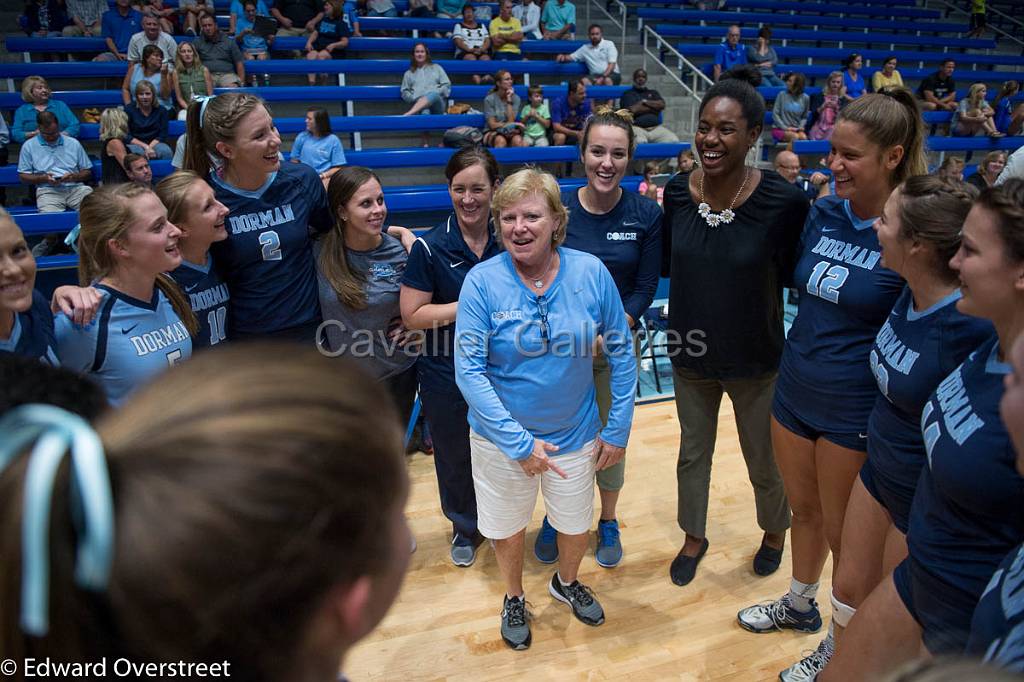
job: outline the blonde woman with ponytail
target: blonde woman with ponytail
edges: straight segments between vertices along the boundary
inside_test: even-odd
[[[81,286],[93,285],[103,293],[95,323],[83,328],[65,316],[58,316],[55,327],[58,357],[61,365],[88,375],[103,388],[111,405],[119,406],[132,391],[168,367],[192,355],[192,338],[199,326],[181,290],[164,274],[179,266],[181,258],[178,242],[182,232],[167,219],[167,213],[157,196],[148,188],[133,183],[99,188],[80,207],[79,278]]]

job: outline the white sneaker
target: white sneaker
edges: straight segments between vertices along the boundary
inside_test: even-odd
[[[813,682],[828,663],[834,653],[834,640],[830,633],[819,644],[817,649],[810,653],[798,662],[780,673],[778,678],[783,682]]]

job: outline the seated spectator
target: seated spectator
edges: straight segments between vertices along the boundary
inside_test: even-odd
[[[692,149],[688,149],[680,152],[677,157],[677,173],[690,173],[696,166],[696,160],[695,155]]]
[[[94,61],[123,61],[127,59],[127,51],[132,37],[142,29],[141,23],[143,16],[140,12],[131,7],[131,0],[115,0],[117,4],[113,8],[103,13],[101,22],[102,26],[101,35],[105,40],[108,51],[95,56]]]
[[[986,100],[987,92],[987,86],[981,82],[970,85],[967,97],[960,101],[957,109],[954,113],[950,125],[951,135],[967,137],[986,134],[990,137],[996,138],[1006,136],[997,130],[993,118],[995,113]]]
[[[519,20],[521,25],[522,31],[525,38],[538,40],[543,38],[540,28],[540,21],[541,11],[539,5],[533,0],[524,0],[523,4],[517,4],[512,7],[512,16]]]
[[[938,177],[947,182],[955,185],[963,182],[964,161],[958,157],[950,156],[946,156],[937,172]]]
[[[519,20],[512,15],[512,0],[500,0],[499,9],[499,17],[491,20],[489,27],[489,32],[494,51],[494,58],[498,60],[519,60],[523,58],[520,45],[524,37],[523,29]]]
[[[245,81],[245,73],[244,58],[236,42],[220,32],[214,16],[210,14],[203,14],[199,21],[202,35],[192,42],[203,64],[209,69],[215,87],[240,87]]]
[[[468,3],[462,8],[463,20],[454,27],[452,38],[455,48],[455,58],[469,61],[478,60],[491,60],[490,52],[491,42],[487,28],[478,23],[476,19],[473,5]],[[472,78],[478,85],[482,80],[480,74],[473,74]]]
[[[310,107],[307,111],[305,117],[306,130],[296,136],[290,155],[290,162],[295,163],[304,163],[314,168],[319,174],[326,188],[332,176],[347,163],[341,142],[332,132],[330,121],[327,111],[320,107]]]
[[[544,40],[572,39],[576,20],[576,6],[567,0],[548,0],[541,11],[540,28]]]
[[[786,81],[787,89],[779,93],[774,100],[772,138],[778,143],[790,143],[795,140],[807,140],[806,128],[810,111],[810,97],[804,92],[805,78],[802,73],[795,72],[788,75]]]
[[[151,159],[170,159],[173,151],[164,140],[168,139],[168,110],[156,103],[156,90],[150,81],[142,80],[135,87],[135,103],[126,106],[125,111],[128,116],[131,139],[128,148],[132,152],[143,155]]]
[[[228,34],[234,36],[238,37],[242,29],[238,26],[239,20],[244,18],[246,14],[243,0],[232,0],[230,6]],[[255,0],[255,15],[270,17],[269,9],[263,0]],[[252,23],[251,17],[248,23]]]
[[[149,161],[145,156],[132,153],[128,153],[124,159],[124,168],[128,181],[142,184],[148,186],[152,186],[152,172]]]
[[[169,110],[172,108],[172,96],[171,79],[168,73],[168,66],[165,62],[161,49],[155,45],[146,45],[142,52],[142,60],[138,64],[130,63],[122,84],[122,100],[125,105],[130,104],[134,93],[139,82],[146,81],[152,83],[157,94],[159,105]]]
[[[770,27],[762,26],[759,31],[757,41],[754,45],[746,47],[746,62],[755,66],[759,69],[762,77],[762,83],[767,86],[779,87],[785,85],[775,72],[775,68],[778,63],[777,53],[770,44],[772,32]]]
[[[172,70],[175,60],[178,46],[172,35],[162,31],[159,23],[156,17],[144,16],[142,20],[142,31],[132,36],[127,51],[127,61],[132,64],[137,64],[143,61],[143,50],[146,46],[151,45],[159,47],[163,55],[163,62]]]
[[[165,0],[146,0],[140,9],[144,17],[150,16],[156,18],[159,24],[160,30],[169,35],[174,35],[180,31],[177,9],[165,5]]]
[[[746,51],[740,43],[741,32],[739,25],[731,25],[727,30],[727,36],[716,51],[712,65],[712,79],[717,82],[720,78],[722,73],[729,70],[735,66],[747,63]]]
[[[99,135],[100,140],[101,178],[103,184],[116,184],[127,182],[128,178],[125,172],[125,157],[129,155],[128,146],[131,142],[128,116],[122,109],[110,107],[101,113]]]
[[[664,187],[657,184],[655,176],[661,174],[662,170],[660,164],[656,161],[650,161],[644,164],[643,173],[643,179],[639,185],[638,189],[638,193],[648,198],[658,202],[660,206],[663,202]]]
[[[1024,126],[1024,103],[1013,104],[1012,99],[1020,91],[1020,83],[1014,79],[1004,82],[992,105],[994,112],[994,122],[997,130],[1007,135],[1014,136],[1019,134]]]
[[[633,87],[622,95],[620,99],[620,107],[629,110],[633,117],[633,127],[634,137],[637,144],[652,142],[658,143],[665,142],[679,142],[678,136],[661,123],[661,117],[665,107],[665,101],[657,90],[646,88],[648,73],[641,67],[633,73]]]
[[[51,91],[45,79],[38,76],[29,76],[23,80],[21,91],[22,99],[27,103],[20,106],[15,112],[11,135],[15,142],[23,143],[37,134],[37,113],[44,111],[50,111],[56,116],[60,132],[77,138],[80,126],[79,121],[63,101],[51,99]]]
[[[809,201],[813,201],[818,197],[821,187],[828,183],[828,176],[819,172],[815,172],[808,178],[801,175],[801,165],[799,157],[791,151],[783,150],[776,155],[774,166],[775,171],[787,181],[797,186],[807,197]]]
[[[436,0],[436,18],[457,19],[463,16],[463,10],[466,0]]]
[[[434,11],[434,0],[410,0],[407,16],[417,18],[432,18],[435,16]]]
[[[398,12],[392,0],[361,0],[361,3],[365,3],[366,12],[366,16],[371,17],[398,17]]]
[[[313,31],[322,17],[321,4],[318,0],[274,0],[270,13],[279,22],[278,36],[300,36]]]
[[[63,2],[59,0],[26,0],[23,13],[25,20],[24,28],[27,35],[38,37],[58,37],[63,35],[63,30],[70,24]]]
[[[102,28],[101,20],[103,13],[110,9],[107,0],[64,0],[69,23],[62,31],[64,37],[76,37],[80,36],[91,37],[100,35]]]
[[[896,69],[898,59],[894,56],[889,56],[884,60],[882,69],[874,73],[872,77],[872,91],[879,92],[886,87],[903,87],[904,83],[901,74]]]
[[[514,91],[514,78],[508,70],[500,69],[494,76],[495,86],[485,98],[483,107],[486,123],[486,131],[483,137],[484,145],[497,148],[525,146],[523,139],[524,124],[517,121],[517,114],[520,109],[520,98]]]
[[[351,37],[362,37],[359,22],[359,14],[357,10],[357,6],[354,0],[346,0],[343,6],[344,12],[343,14],[345,23],[349,29]],[[432,4],[434,0],[426,0]]]
[[[590,102],[586,98],[586,84],[581,80],[573,80],[568,84],[567,95],[563,98],[559,98],[552,103],[552,115],[553,141],[554,145],[577,144],[585,122],[592,114]]]
[[[204,13],[214,13],[213,0],[178,0],[180,21],[184,34],[190,36],[196,36],[199,32],[199,22],[200,16]]]
[[[261,61],[269,59],[269,52],[276,36],[272,35],[265,37],[255,32],[255,24],[258,8],[258,0],[246,0],[243,4],[242,16],[238,19],[236,24],[238,31],[236,35],[236,42],[240,45],[244,60],[249,61]],[[255,72],[250,74],[252,88],[259,86],[259,76]],[[270,82],[269,74],[263,74],[264,85],[269,86]]]
[[[10,132],[7,124],[2,114],[0,114],[0,167],[8,164],[9,156],[8,146],[10,142]],[[6,189],[0,186],[0,206],[6,206]]]
[[[324,15],[314,31],[310,34],[306,44],[307,59],[316,60],[345,59],[349,40],[350,31],[344,20],[344,13],[342,0],[327,0],[324,5]],[[307,78],[310,85],[316,85],[316,74],[310,73]],[[320,79],[323,84],[327,83],[328,74],[320,74]]]
[[[810,130],[810,138],[816,140],[830,140],[838,114],[842,107],[844,102],[842,98],[843,84],[843,76],[841,72],[835,71],[830,73],[825,90],[811,98],[811,110],[814,116],[814,121]]]
[[[548,104],[544,102],[543,91],[541,85],[531,85],[528,90],[528,103],[524,105],[520,113],[519,120],[524,124],[523,137],[523,146],[549,146],[548,134],[551,124],[551,116]]]
[[[176,103],[179,109],[178,120],[185,120],[188,105],[194,98],[213,95],[213,81],[210,72],[203,64],[192,43],[184,42],[178,48],[174,71],[170,75]]]
[[[621,75],[618,64],[618,50],[612,41],[604,39],[601,27],[595,23],[588,27],[588,35],[590,42],[582,46],[569,55],[561,54],[557,57],[557,62],[584,62],[588,70],[588,76],[583,79],[587,85],[618,85],[621,81]]]
[[[404,73],[400,91],[403,101],[412,106],[404,115],[412,115],[423,113],[439,115],[445,113],[447,100],[451,90],[451,83],[444,69],[439,65],[432,62],[429,50],[424,43],[416,43],[413,48],[409,69]],[[424,130],[422,137],[424,146],[429,146],[429,134]]]
[[[999,175],[994,185],[1000,185],[1014,178],[1024,178],[1024,146],[1021,146],[1009,156],[1003,170]]]
[[[974,186],[981,190],[994,185],[1007,164],[1007,157],[1005,152],[1001,151],[992,151],[987,154],[977,168],[976,172],[965,179],[965,182]]]
[[[861,55],[857,53],[853,53],[844,59],[842,66],[844,67],[843,76],[844,87],[842,98],[847,102],[852,101],[865,93],[866,89],[866,84],[864,79],[859,73],[863,65],[863,59]]]
[[[917,91],[920,101],[921,109],[929,111],[956,111],[958,104],[956,97],[956,85],[952,76],[955,69],[955,60],[947,59],[942,62],[941,67],[937,72],[923,79]]]
[[[26,141],[21,147],[18,164],[19,182],[36,186],[36,203],[39,212],[57,212],[69,210],[77,210],[81,202],[93,189],[86,184],[92,177],[92,164],[78,139],[61,134],[57,118],[52,112],[42,111],[37,114],[38,135]]]

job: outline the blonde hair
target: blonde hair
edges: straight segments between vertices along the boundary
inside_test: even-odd
[[[121,108],[111,107],[103,110],[100,117],[100,121],[99,136],[101,141],[106,141],[112,139],[120,139],[126,137],[129,133],[129,120],[127,114]]]
[[[970,85],[967,95],[968,103],[971,108],[976,108],[980,107],[982,98],[981,93],[982,89],[987,89],[987,84],[980,82]]]
[[[134,96],[137,105],[139,92],[145,90],[149,90],[153,98],[151,105],[154,108],[160,106],[159,97],[157,90],[153,83],[144,79],[139,81],[138,81],[134,89]]]
[[[494,194],[491,205],[495,233],[498,240],[502,240],[500,217],[501,211],[531,195],[536,195],[543,199],[556,223],[552,238],[552,248],[560,245],[565,241],[568,218],[568,211],[562,203],[559,185],[553,176],[532,166],[528,166],[507,177]]]
[[[186,201],[189,190],[197,182],[205,182],[202,177],[192,171],[186,170],[179,170],[162,179],[154,188],[155,193],[168,212],[168,220],[176,225],[187,222],[187,214]]]
[[[180,44],[175,55],[175,70],[179,73],[190,73],[193,71],[186,68],[182,60],[180,51],[182,46],[187,45],[191,48],[194,56],[192,69],[202,72],[203,66],[202,60],[194,45],[190,42],[187,41]]]
[[[237,127],[242,118],[261,106],[270,111],[262,99],[257,96],[244,93],[225,93],[208,100],[204,112],[202,107],[203,101],[195,100],[189,104],[186,127],[186,149],[183,167],[205,177],[209,174],[212,166],[211,155],[216,159],[226,162],[215,146],[218,142],[231,143],[236,139]],[[199,121],[201,111],[203,120]]]
[[[892,189],[912,175],[924,175],[928,172],[924,145],[925,131],[919,104],[913,94],[905,87],[888,87],[877,93],[865,94],[844,106],[839,113],[837,121],[846,121],[858,124],[868,140],[883,151],[899,145],[903,147],[903,156],[889,178]]]
[[[22,83],[21,94],[23,101],[30,103],[33,101],[31,94],[31,91],[35,85],[41,83],[49,88],[47,81],[42,76],[27,76]]]
[[[132,207],[134,201],[146,193],[153,193],[151,189],[135,182],[115,185],[104,185],[88,195],[82,202],[79,210],[80,230],[78,241],[79,257],[78,269],[80,286],[86,287],[113,273],[118,265],[117,259],[111,251],[108,241],[123,240],[136,217]],[[183,293],[167,275],[161,274],[156,277],[156,285],[165,295],[192,336],[196,336],[199,328],[196,317]]]

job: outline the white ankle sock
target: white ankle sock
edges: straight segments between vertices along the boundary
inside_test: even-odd
[[[807,584],[801,582],[793,578],[791,581],[791,585],[789,593],[789,599],[795,610],[805,613],[812,609],[812,602],[816,595],[819,586],[818,582]]]
[[[556,572],[556,575],[559,582],[563,587],[566,587],[572,584],[572,582],[565,582],[561,577],[559,572]]]

